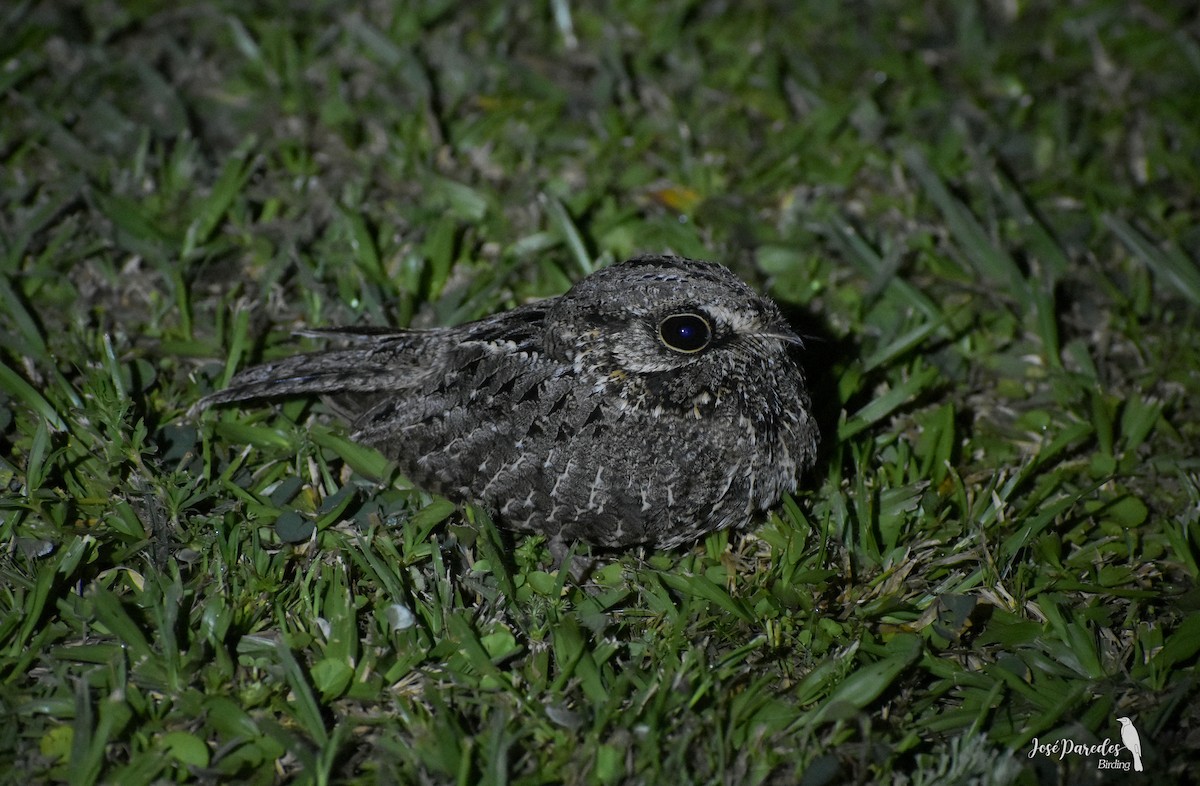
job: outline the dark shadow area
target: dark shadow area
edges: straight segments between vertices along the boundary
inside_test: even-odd
[[[859,346],[851,340],[836,337],[825,322],[805,309],[780,302],[780,308],[792,329],[804,340],[804,346],[793,349],[793,358],[799,365],[804,374],[809,392],[812,414],[816,421],[820,434],[817,456],[812,470],[801,479],[801,488],[814,488],[820,486],[828,473],[828,463],[836,443],[837,425],[842,406],[834,369],[839,359],[860,352]]]

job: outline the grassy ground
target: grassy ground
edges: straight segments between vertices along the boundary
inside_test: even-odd
[[[1200,516],[1200,23],[1188,4],[1120,1],[917,3],[599,3],[302,2],[45,2],[7,2],[0,11],[0,711],[0,777],[22,782],[742,783],[1073,783],[1123,778],[1099,768],[1120,755],[1037,754],[1037,742],[1119,740],[1121,715],[1140,729],[1147,779],[1183,783],[1199,764]],[[751,534],[713,536],[689,552],[625,555],[607,562],[586,592],[554,571],[544,542],[499,534],[482,515],[411,490],[378,455],[354,446],[319,402],[301,401],[187,417],[186,409],[244,365],[305,346],[288,332],[301,324],[453,324],[559,291],[589,270],[645,249],[721,260],[775,296],[812,338],[805,356],[826,429],[820,472]]]

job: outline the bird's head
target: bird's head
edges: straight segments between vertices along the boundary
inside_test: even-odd
[[[716,264],[673,257],[647,256],[606,268],[581,281],[555,303],[547,318],[552,340],[564,356],[573,354],[576,365],[591,365],[634,376],[686,370],[688,375],[712,382],[750,364],[768,365],[785,362],[789,346],[801,343],[773,302],[757,294],[727,269]]]

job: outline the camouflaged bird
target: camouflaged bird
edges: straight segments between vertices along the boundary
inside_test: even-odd
[[[353,423],[353,439],[381,450],[417,485],[456,500],[480,503],[508,529],[544,533],[555,547],[578,540],[606,549],[643,545],[670,550],[712,531],[743,526],[794,488],[816,452],[817,432],[801,372],[788,354],[800,342],[775,306],[720,265],[670,256],[644,256],[592,273],[563,294],[464,325],[422,331],[341,329],[306,334],[345,339],[345,346],[268,363],[238,374],[227,389],[202,399],[201,407],[251,399],[320,394]]]

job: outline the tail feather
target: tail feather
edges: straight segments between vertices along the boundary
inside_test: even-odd
[[[410,342],[396,342],[395,346],[385,345],[377,335],[367,346],[364,335],[349,347],[304,354],[266,363],[238,373],[224,390],[215,392],[201,399],[194,409],[201,410],[214,406],[253,399],[309,395],[324,395],[344,393],[374,393],[389,390],[397,390],[411,385],[419,374]]]

